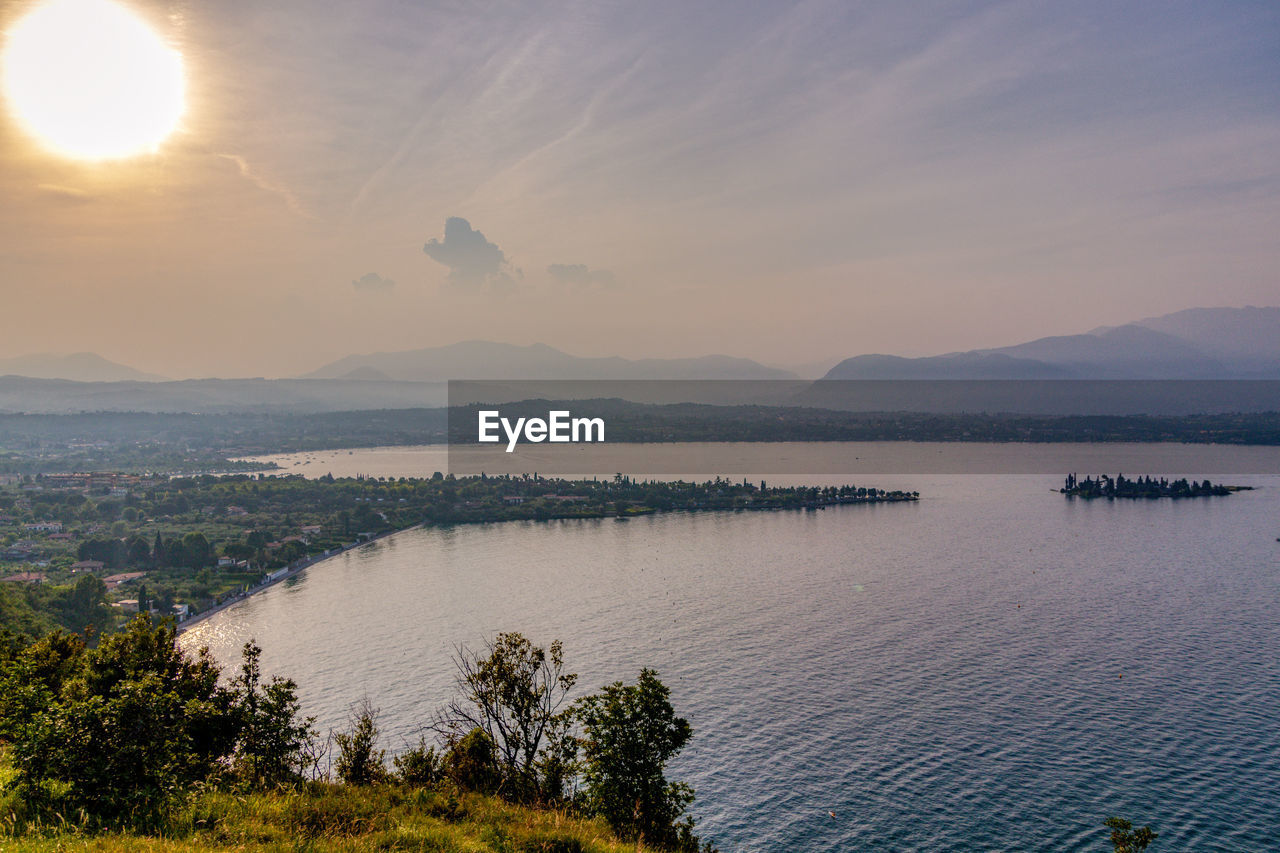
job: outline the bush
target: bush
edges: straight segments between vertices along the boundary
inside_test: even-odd
[[[425,738],[421,738],[416,746],[393,758],[394,774],[396,779],[407,786],[415,788],[423,788],[432,787],[444,778],[444,765],[443,758],[437,754],[433,747],[428,747]]]
[[[450,746],[444,757],[445,774],[459,789],[491,794],[499,789],[501,778],[495,759],[493,743],[481,728],[475,728]]]
[[[264,687],[260,682],[257,647],[248,643],[240,676],[228,686],[219,685],[220,670],[204,649],[192,657],[179,648],[172,625],[154,625],[142,614],[122,632],[104,638],[96,649],[88,649],[79,638],[56,633],[0,661],[0,739],[7,740],[15,778],[13,786],[33,818],[82,815],[81,821],[99,825],[162,826],[170,808],[200,784],[231,769],[239,778],[256,787],[299,780],[313,737],[310,718],[299,721],[294,683],[276,678]]]
[[[346,784],[356,786],[370,785],[384,780],[386,776],[384,764],[385,751],[376,749],[379,732],[377,726],[378,711],[366,697],[351,713],[352,730],[348,733],[338,733],[335,737],[339,750],[336,768],[339,779]]]

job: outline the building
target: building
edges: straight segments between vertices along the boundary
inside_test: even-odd
[[[0,559],[16,561],[26,561],[31,559],[34,555],[36,551],[36,547],[35,543],[28,540],[21,540],[10,545],[7,549],[0,553]]]
[[[61,522],[52,521],[43,521],[41,522],[27,523],[23,525],[24,530],[31,532],[44,533],[58,533],[62,532],[63,526]]]
[[[130,572],[113,575],[103,579],[108,590],[112,590],[121,585],[132,582],[146,576],[146,572]]]
[[[27,583],[37,584],[42,583],[46,580],[47,576],[43,573],[37,572],[23,572],[0,579],[0,582]]]
[[[99,571],[105,568],[105,562],[94,560],[84,560],[72,564],[70,568],[73,574],[83,572],[94,572]]]

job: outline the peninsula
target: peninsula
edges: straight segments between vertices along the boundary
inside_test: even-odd
[[[35,637],[54,629],[112,631],[137,612],[172,615],[181,622],[283,580],[314,562],[391,533],[419,525],[444,525],[524,520],[627,518],[665,512],[816,510],[832,505],[916,501],[918,493],[863,486],[779,486],[718,478],[702,482],[639,480],[620,474],[604,479],[565,480],[536,476],[456,476],[437,473],[428,478],[352,478],[250,475],[171,477],[101,473],[26,475],[0,487],[0,628]]]

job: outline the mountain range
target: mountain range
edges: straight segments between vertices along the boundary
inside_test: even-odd
[[[581,358],[542,344],[527,346],[471,341],[426,349],[348,356],[293,379],[209,379],[168,381],[92,354],[34,355],[0,359],[0,412],[54,413],[108,411],[195,412],[270,411],[314,412],[439,406],[445,403],[446,379],[498,380],[764,380],[749,392],[772,404],[761,395],[791,395],[777,380],[798,380],[797,374],[748,359],[717,355],[677,359]],[[860,355],[842,361],[824,375],[827,380],[1280,379],[1280,307],[1199,308],[1080,334],[1042,338],[1011,346],[916,358],[887,355]],[[719,399],[727,385],[702,388],[703,402],[752,402]],[[616,387],[596,385],[587,396],[617,396]],[[786,398],[797,404],[821,405],[819,396]],[[513,393],[527,395],[528,386],[513,386]]]
[[[11,375],[39,379],[57,379],[86,382],[159,381],[164,377],[142,372],[131,367],[110,361],[95,353],[82,352],[71,354],[38,353],[0,359],[0,376]]]
[[[797,379],[796,374],[748,359],[717,355],[694,358],[651,358],[634,360],[618,357],[590,358],[573,356],[544,344],[522,346],[482,341],[467,341],[449,345],[408,351],[352,355],[326,365],[301,377],[305,379],[369,379],[403,381],[491,380],[674,380],[739,379],[762,380]]]
[[[933,380],[1050,379],[1280,379],[1280,307],[1198,308],[1118,326],[1099,328],[1083,334],[1047,337],[1016,345],[917,358],[875,354],[854,356],[838,364],[823,377],[830,380],[928,379]]]

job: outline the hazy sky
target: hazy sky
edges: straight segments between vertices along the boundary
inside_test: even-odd
[[[1280,5],[1273,2],[678,2],[495,2],[236,0],[169,2],[132,3],[185,56],[188,108],[181,129],[153,155],[92,165],[48,154],[6,115],[0,119],[0,354],[88,350],[164,375],[293,375],[350,352],[415,348],[474,338],[553,345],[579,355],[680,356],[721,352],[785,364],[878,351],[912,355],[998,345],[1202,306],[1280,303]],[[34,3],[0,4],[0,26],[9,27]]]

